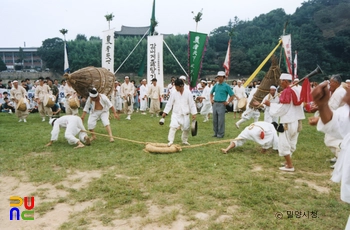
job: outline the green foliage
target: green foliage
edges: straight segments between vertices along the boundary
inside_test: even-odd
[[[287,21],[286,34],[292,34],[292,51],[298,51],[298,76],[304,76],[312,71],[318,63],[327,75],[337,73],[349,76],[350,48],[350,3],[346,0],[310,0],[303,3],[293,15],[287,15],[283,9],[276,9],[266,14],[262,14],[249,21],[242,21],[236,16],[225,25],[214,29],[209,36],[209,41],[203,62],[202,76],[211,75],[221,69],[226,55],[228,41],[231,37],[231,75],[245,77],[253,73],[260,64],[277,44]],[[72,71],[91,65],[101,66],[101,38],[92,36],[88,41],[85,35],[79,34],[74,41],[69,41],[69,60]],[[46,51],[42,58],[50,68],[60,72],[63,68],[63,47],[62,40],[46,39],[40,49],[42,55]],[[188,52],[187,35],[166,35],[165,40],[183,68],[188,72]],[[115,41],[115,68],[119,67],[138,42],[141,37],[118,37]],[[120,72],[137,73],[146,51],[146,41],[144,40],[120,69]],[[183,71],[170,52],[164,46],[164,74],[181,75]],[[203,15],[199,12],[194,18],[197,24]],[[313,80],[321,80],[324,75],[316,75]],[[262,71],[268,71],[269,63],[263,67]],[[285,70],[284,62],[281,62],[281,69]],[[280,48],[275,54],[279,56]],[[54,44],[54,48],[46,43]]]
[[[3,62],[2,58],[0,58],[0,71],[7,70],[6,64]]]

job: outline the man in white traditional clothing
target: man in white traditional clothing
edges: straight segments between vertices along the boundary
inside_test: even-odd
[[[329,90],[331,94],[330,98],[328,102],[328,105],[333,112],[346,103],[343,101],[344,95],[345,97],[346,92],[345,88],[342,85],[342,79],[340,75],[335,75],[331,77],[329,85]],[[330,160],[333,164],[334,163],[336,162],[340,151],[340,147],[339,147],[342,141],[343,140],[336,137],[335,137],[328,133],[325,133],[324,141],[325,145],[331,150],[331,152],[336,156]],[[319,119],[318,118],[318,112],[316,112],[315,117],[309,119],[309,123],[312,125],[316,125]],[[332,165],[331,168],[334,168],[334,165]],[[317,109],[317,106],[315,106],[315,109]],[[314,111],[316,110],[311,110]]]
[[[144,79],[141,81],[140,92],[140,110],[142,115],[146,115],[146,111],[148,106],[148,99],[147,95],[148,91],[147,81],[148,80]]]
[[[242,146],[246,141],[251,140],[259,144],[262,148],[261,152],[265,154],[266,150],[272,147],[274,150],[278,150],[278,138],[276,130],[276,127],[270,123],[262,121],[258,121],[253,123],[247,127],[234,139],[230,142],[229,146],[225,149],[221,149],[221,151],[225,154],[227,154],[230,149],[237,147]]]
[[[188,140],[190,128],[190,119],[189,115],[192,114],[192,120],[196,119],[197,110],[193,98],[192,93],[188,90],[186,88],[183,81],[179,79],[175,79],[175,84],[176,92],[172,92],[163,112],[162,117],[165,118],[172,108],[172,113],[171,117],[170,128],[168,136],[168,142],[169,140],[168,146],[171,146],[173,143],[175,138],[175,134],[178,128],[181,127],[182,133],[181,139],[184,145],[189,145]]]
[[[157,117],[159,116],[160,108],[160,99],[162,95],[161,88],[158,84],[157,86],[157,80],[158,79],[155,78],[151,79],[152,84],[149,86],[148,87],[148,92],[147,94],[148,96],[151,100],[149,112],[151,115],[151,117],[153,117],[155,113]]]
[[[35,99],[38,105],[38,109],[43,122],[45,121],[45,116],[48,115],[50,119],[52,116],[52,111],[50,107],[48,107],[44,106],[44,99],[50,95],[50,89],[48,85],[46,84],[44,84],[44,79],[43,77],[39,77],[39,84],[35,89]]]
[[[121,86],[121,96],[123,100],[123,105],[124,111],[127,115],[126,119],[129,120],[131,120],[131,116],[133,112],[133,108],[134,98],[135,89],[134,84],[131,83],[130,80],[129,76],[125,76],[124,78],[124,82]]]
[[[80,148],[84,147],[84,142],[86,145],[90,145],[90,139],[87,134],[84,126],[80,117],[72,115],[65,115],[59,118],[54,118],[50,119],[49,124],[53,126],[53,128],[51,132],[51,139],[49,143],[45,145],[50,147],[53,143],[53,142],[58,140],[59,132],[60,132],[60,128],[65,128],[65,138],[71,146],[72,145],[78,145],[74,148]],[[79,139],[75,137],[79,134]]]
[[[197,99],[201,100],[202,104],[203,104],[201,109],[200,114],[204,116],[204,118],[203,122],[205,122],[209,121],[209,117],[211,113],[213,113],[212,109],[212,105],[210,99],[210,94],[211,90],[207,85],[207,81],[203,80],[201,80],[202,88],[203,90],[201,96],[198,96]]]
[[[330,94],[327,84],[323,82],[313,90],[312,95],[314,101],[318,107],[320,118],[318,121],[317,128],[318,130],[343,140],[340,147],[339,157],[336,163],[331,179],[334,182],[341,183],[340,197],[342,201],[350,203],[350,153],[349,155],[350,144],[350,88],[346,88],[346,94],[343,99],[345,105],[341,107],[334,111],[329,106]],[[347,227],[350,227],[348,221]]]
[[[122,111],[122,100],[120,91],[121,87],[120,86],[119,81],[116,80],[114,84],[114,90],[112,99],[112,103],[115,109],[118,113],[121,111]]]
[[[110,126],[109,116],[109,112],[110,108],[113,112],[114,116],[114,118],[119,119],[119,114],[116,113],[116,111],[111,102],[106,95],[98,93],[96,89],[94,88],[89,92],[89,96],[86,102],[81,119],[84,120],[86,113],[90,112],[90,114],[88,120],[88,128],[92,135],[91,140],[95,140],[96,138],[95,134],[94,129],[98,120],[101,120],[107,131],[110,139],[110,142],[114,142],[114,140]]]
[[[77,93],[76,92],[71,85],[69,81],[67,81],[65,86],[64,87],[65,103],[64,101],[65,111],[67,115],[78,115],[78,108],[73,109],[73,108],[70,107],[69,102],[70,99],[75,99],[77,97]]]
[[[280,123],[282,123],[284,127],[284,132],[279,133],[279,142],[278,147],[279,155],[284,157],[286,162],[285,161],[284,166],[279,168],[280,170],[288,172],[293,172],[295,171],[294,167],[292,163],[291,157],[296,148],[299,133],[301,130],[301,120],[306,118],[305,117],[302,107],[302,102],[299,95],[290,87],[292,79],[291,75],[286,73],[282,73],[280,77],[281,84],[279,85],[283,88],[283,92],[281,93],[279,103],[272,103],[266,100],[265,105],[270,107],[270,115],[280,117]]]
[[[278,123],[278,117],[274,116],[271,116],[269,112],[270,110],[270,106],[266,106],[264,103],[268,100],[272,103],[278,103],[279,101],[279,97],[277,93],[277,89],[276,86],[272,85],[273,86],[270,86],[269,94],[265,96],[261,103],[264,107],[264,121],[270,123],[274,122]]]
[[[235,123],[236,128],[239,129],[241,124],[246,121],[250,120],[252,117],[254,120],[254,122],[257,122],[259,120],[260,114],[258,107],[252,107],[250,104],[251,100],[252,102],[253,97],[256,92],[258,88],[258,85],[257,87],[252,89],[247,100],[246,110],[242,113],[242,116],[240,120]]]
[[[15,104],[13,104],[15,109],[16,107],[15,113],[19,119],[19,122],[27,122],[26,118],[28,117],[29,111],[28,113],[29,105],[28,101],[26,97],[27,96],[27,92],[22,86],[18,85],[18,81],[16,80],[15,79],[12,83],[13,86],[11,90],[10,91],[10,100]],[[21,111],[17,109],[17,107],[18,103],[25,103],[26,105],[26,109],[25,111]]]
[[[235,86],[233,91],[234,91],[235,98],[236,98],[239,103],[239,100],[243,98],[247,98],[247,94],[245,92],[245,88],[242,84],[242,82],[243,81],[239,80],[237,81],[237,85]],[[236,112],[240,113],[243,112],[240,109]],[[236,117],[236,113],[235,111],[234,113],[234,117]],[[240,118],[242,118],[242,114],[240,116]]]

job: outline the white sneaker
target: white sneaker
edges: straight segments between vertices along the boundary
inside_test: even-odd
[[[186,145],[191,145],[187,142],[184,142],[181,144]]]
[[[129,114],[126,118],[127,120],[131,120],[131,118]]]
[[[289,172],[294,172],[295,171],[294,167],[292,168],[288,168],[284,166],[285,167],[280,167],[279,170]]]
[[[22,122],[22,118],[21,120],[20,118],[18,122]]]
[[[12,114],[12,110],[10,108],[9,113],[10,114]]]
[[[46,121],[45,120],[45,118],[42,118],[42,122]]]
[[[173,143],[174,142],[170,142],[166,145],[168,145],[169,148]]]
[[[27,122],[27,120],[25,119],[22,120],[25,122]]]
[[[202,122],[208,122],[208,119],[206,119]]]

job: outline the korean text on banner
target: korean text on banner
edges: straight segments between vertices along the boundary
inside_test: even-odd
[[[148,36],[147,39],[147,82],[150,83],[152,79],[156,78],[157,80],[157,85],[161,86],[162,93],[163,91],[164,84],[163,67],[163,35],[158,35],[156,36]]]
[[[110,72],[114,73],[114,30],[115,32],[114,28],[106,31],[103,31],[102,48],[102,60],[101,62],[103,67],[110,71]]]
[[[191,32],[190,30],[188,38],[189,43],[188,48],[189,46],[189,71],[190,87],[192,88],[196,87],[198,78],[200,75],[201,68],[202,62],[204,55],[207,42],[207,34],[200,33],[196,32]]]

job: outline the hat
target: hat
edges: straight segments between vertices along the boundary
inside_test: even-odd
[[[49,123],[49,124],[53,126],[54,123],[57,118],[50,118]]]
[[[144,81],[148,81],[146,79],[142,79],[142,83]]]
[[[237,83],[242,83],[242,81],[241,80],[237,80]]]
[[[186,80],[186,76],[183,76],[183,75],[179,77],[179,79],[184,80]]]
[[[350,79],[348,79],[347,78],[346,83],[350,83]]]
[[[128,78],[129,80],[129,76],[125,76],[124,79]]]
[[[299,80],[300,79],[296,78],[292,81],[295,82],[299,82]]]
[[[292,78],[291,74],[283,73],[282,73],[280,77],[280,80],[287,80],[291,81],[292,79]]]
[[[18,83],[18,80],[14,80],[14,81],[11,82],[13,83]]]
[[[270,89],[278,89],[273,85],[272,86],[271,84]]]
[[[211,84],[213,82],[211,81],[207,81],[207,84]]]
[[[156,78],[152,78],[151,81],[154,82],[152,81],[157,81],[157,79]]]
[[[224,77],[225,76],[225,72],[223,71],[219,71],[217,74],[217,76],[223,76]]]
[[[98,95],[98,91],[94,88],[90,90],[92,91],[89,92],[89,96],[93,98],[97,97]]]
[[[207,83],[207,81],[205,80],[201,80],[202,83]]]
[[[117,80],[113,83],[119,83]]]

